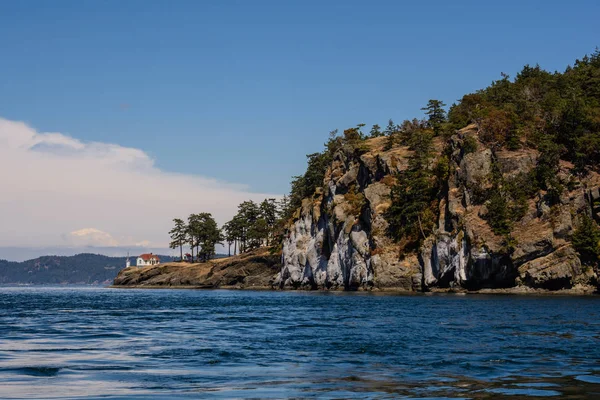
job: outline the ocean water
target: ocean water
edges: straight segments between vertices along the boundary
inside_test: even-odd
[[[459,295],[379,295],[364,293],[258,292],[249,291],[127,290],[90,287],[0,287],[0,398],[123,398],[127,399],[200,398],[485,398],[600,398],[600,297],[559,297]]]

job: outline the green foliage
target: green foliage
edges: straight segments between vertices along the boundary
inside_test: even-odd
[[[540,152],[533,174],[534,179],[532,183],[534,184],[536,188],[547,191],[552,203],[557,203],[564,188],[558,177],[559,163],[562,151],[561,150],[561,146],[546,139],[541,142],[538,146]]]
[[[426,167],[429,165],[428,161],[431,155],[432,147],[432,135],[430,130],[416,130],[409,137],[407,142],[409,149],[415,151],[414,160],[420,163],[419,165]]]
[[[205,262],[212,258],[215,254],[215,248],[216,244],[220,244],[223,239],[223,235],[216,222],[210,213],[200,213],[198,214],[191,214],[188,218],[187,233],[189,242],[192,243],[192,252],[194,246],[196,249],[196,254],[199,261]]]
[[[395,134],[392,134],[388,136],[387,135],[383,150],[385,151],[389,151],[390,150],[394,147],[395,143]]]
[[[169,247],[172,249],[180,248],[180,259],[183,260],[183,245],[185,244],[186,240],[187,231],[187,227],[185,223],[182,219],[175,218],[173,219],[174,227],[169,233],[171,240]]]
[[[509,235],[512,229],[512,222],[509,213],[509,208],[507,199],[498,191],[493,191],[491,196],[487,205],[487,211],[486,218],[490,226],[494,232],[499,235]]]
[[[441,188],[441,187],[445,186],[450,174],[450,158],[446,155],[442,155],[439,159],[434,168],[434,173],[437,182],[437,186]]]
[[[476,152],[478,148],[478,143],[477,139],[473,136],[469,135],[464,138],[462,148],[463,152],[465,155],[467,154]]]
[[[268,246],[279,216],[278,204],[274,198],[269,198],[260,203],[260,208],[261,218],[264,222],[266,227],[266,245]]]
[[[526,141],[529,146],[536,147],[543,143],[551,142],[565,150],[561,156],[575,164],[576,172],[584,173],[589,169],[599,170],[600,144],[600,51],[596,50],[591,56],[586,56],[561,73],[550,73],[537,66],[524,66],[512,82],[506,74],[486,88],[474,93],[465,95],[458,104],[453,104],[448,113],[449,126],[458,129],[474,122],[479,125],[481,140],[497,148],[518,149]]]
[[[340,151],[348,155],[353,155],[358,156],[369,150],[365,143],[366,137],[361,130],[364,124],[359,124],[355,127],[344,130],[342,135],[338,136],[338,130],[331,131],[323,152],[311,154],[307,155],[307,168],[304,175],[293,177],[291,184],[291,189],[289,197],[289,205],[287,206],[283,216],[284,219],[290,218],[294,211],[300,207],[304,198],[311,197],[318,187],[322,187],[325,174],[332,161],[336,152]]]
[[[446,112],[443,107],[447,106],[443,102],[439,100],[432,99],[428,101],[427,106],[420,109],[426,111],[425,113],[428,117],[429,126],[432,127],[435,136],[438,136],[440,133],[442,125],[446,120]]]
[[[482,120],[480,124],[480,137],[484,143],[490,144],[494,147],[499,148],[506,144],[509,137],[514,134],[515,127],[514,116],[511,112],[504,110],[492,109]]]
[[[414,132],[409,139],[411,146],[414,151],[410,157],[408,169],[397,174],[397,184],[391,188],[391,204],[386,213],[386,219],[388,223],[388,234],[397,241],[403,239],[413,244],[417,244],[433,230],[437,206],[435,204],[438,188],[434,173],[429,168],[431,153],[431,134],[425,131],[419,130]],[[440,167],[441,174],[444,168]]]
[[[412,146],[412,142],[414,138],[415,134],[425,131],[431,132],[430,126],[428,122],[424,120],[420,120],[416,118],[412,120],[404,120],[401,125],[397,126],[397,132],[394,136],[398,136],[398,140],[401,145]]]
[[[291,190],[289,198],[290,206],[289,208],[291,212],[301,206],[302,200],[304,198],[312,196],[317,187],[321,187],[323,185],[323,181],[327,168],[331,162],[333,155],[328,151],[321,153],[315,153],[307,155],[308,166],[304,175],[294,177],[291,183]]]
[[[492,229],[496,234],[505,236],[509,235],[512,230],[514,222],[518,221],[524,217],[528,208],[528,200],[533,194],[535,190],[530,183],[530,174],[521,173],[514,177],[505,179],[500,172],[496,164],[492,165],[492,180],[493,186],[484,193],[486,201],[487,211],[485,218]]]
[[[390,136],[397,132],[398,131],[398,127],[397,126],[393,121],[392,119],[389,119],[388,123],[385,130],[383,132],[385,136]]]
[[[526,214],[528,207],[528,200],[535,192],[531,189],[529,174],[521,173],[519,175],[504,181],[504,189],[509,202],[509,212],[510,210],[509,218],[514,222],[521,220]]]
[[[437,210],[438,196],[450,172],[448,155],[441,157],[436,165],[431,166],[431,139],[438,135],[446,136],[470,124],[476,124],[479,140],[495,150],[503,149],[516,150],[524,146],[536,148],[541,152],[533,172],[505,180],[496,167],[493,172],[491,189],[483,182],[470,190],[474,193],[472,199],[477,204],[487,203],[488,212],[486,217],[493,231],[506,237],[507,248],[511,248],[510,232],[514,223],[526,214],[529,200],[538,190],[544,190],[552,201],[557,201],[566,183],[559,181],[559,160],[564,159],[574,163],[576,173],[585,174],[591,169],[600,171],[600,51],[596,50],[593,54],[575,62],[562,73],[550,73],[537,66],[526,65],[512,80],[505,73],[486,88],[463,96],[459,102],[452,104],[446,115],[444,102],[431,99],[424,109],[429,120],[407,120],[398,126],[390,119],[383,132],[379,125],[373,125],[369,137],[386,136],[383,150],[389,150],[398,145],[407,146],[413,151],[407,170],[399,173],[391,194],[392,203],[386,215],[390,228],[390,235],[398,240],[408,240],[416,243],[431,231]],[[347,156],[355,156],[367,150],[361,124],[354,128],[346,129],[341,136],[333,131],[322,152],[309,155],[306,173],[293,178],[291,192],[282,214],[289,219],[302,203],[303,198],[312,197],[317,187],[322,186],[326,171],[338,151]],[[478,139],[468,135],[463,142],[463,154],[477,151]]]
[[[229,249],[231,254],[231,244],[234,244],[234,253],[240,252],[244,252],[264,246],[269,246],[281,239],[281,230],[287,214],[290,212],[290,204],[287,196],[285,196],[279,203],[274,199],[266,199],[259,204],[252,201],[244,201],[239,205],[237,214],[229,221],[224,224],[223,229],[225,233],[225,239],[229,244]]]
[[[575,159],[576,172],[585,173],[588,167],[588,166],[597,165],[600,160],[600,132],[593,132],[575,139],[575,151],[574,161]]]
[[[364,124],[360,124],[360,125],[354,128],[350,128],[343,131],[343,133],[344,141],[348,144],[352,146],[355,146],[359,141],[364,140],[364,136],[360,130],[360,127]]]
[[[384,134],[381,130],[381,128],[378,124],[374,124],[371,129],[370,132],[370,137],[373,138],[384,136]]]
[[[600,258],[600,229],[593,219],[586,215],[583,215],[580,226],[575,231],[572,237],[572,244],[579,254],[581,259],[585,263],[597,263]]]
[[[398,126],[394,124],[393,120],[391,119],[390,119],[386,128],[383,133],[387,138],[384,144],[384,151],[386,151],[390,150],[394,147],[398,130]]]
[[[366,204],[365,198],[363,194],[358,192],[355,185],[351,185],[347,193],[343,195],[345,200],[346,200],[350,207],[348,211],[351,215],[358,217],[360,214],[363,208]]]

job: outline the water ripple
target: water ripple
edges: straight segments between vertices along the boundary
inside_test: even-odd
[[[361,293],[334,293],[156,290],[121,290],[87,287],[0,287],[0,398],[218,398],[419,398],[458,399],[565,397],[576,399],[600,397],[600,347],[598,343],[600,297],[453,296],[449,295],[402,296]]]

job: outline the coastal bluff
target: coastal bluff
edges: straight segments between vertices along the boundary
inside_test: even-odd
[[[550,194],[541,190],[522,203],[522,217],[514,223],[510,236],[496,234],[490,226],[490,200],[480,200],[482,192],[493,195],[493,180],[527,182],[527,178],[538,164],[539,153],[535,149],[500,150],[487,146],[480,140],[478,127],[474,124],[461,129],[447,141],[438,138],[434,141],[432,166],[444,156],[448,167],[433,228],[417,249],[408,250],[391,238],[386,212],[391,205],[390,194],[399,174],[407,169],[412,152],[408,146],[396,146],[387,150],[384,137],[365,140],[366,151],[361,154],[338,151],[325,174],[323,185],[311,198],[306,198],[290,223],[283,244],[283,266],[275,281],[278,288],[342,289],[396,289],[408,291],[431,291],[444,290],[475,291],[498,289],[520,292],[532,290],[545,291],[572,290],[585,293],[597,291],[598,273],[595,266],[583,264],[572,242],[573,235],[585,217],[600,220],[600,175],[593,171],[582,177],[571,173],[573,165],[561,159],[557,178],[568,183],[558,199],[552,199]]]
[[[338,151],[327,169],[322,186],[317,189],[312,197],[306,198],[286,226],[279,252],[273,253],[264,248],[240,255],[203,263],[169,263],[140,268],[133,267],[122,270],[114,281],[113,287],[165,287],[336,290],[357,290],[440,291],[521,293],[542,292],[593,293],[598,291],[598,273],[596,267],[584,264],[572,243],[572,237],[585,215],[600,220],[600,175],[592,170],[583,178],[571,174],[572,165],[561,159],[559,178],[569,184],[558,199],[552,200],[547,192],[540,191],[523,204],[523,217],[514,223],[509,244],[506,236],[496,234],[490,227],[488,212],[489,202],[477,199],[483,189],[492,190],[492,170],[496,169],[505,181],[528,174],[535,168],[539,154],[528,148],[513,151],[492,149],[479,140],[477,126],[471,125],[459,131],[447,141],[436,138],[432,166],[442,156],[447,156],[449,168],[435,221],[435,227],[416,249],[408,250],[390,237],[386,211],[390,205],[390,194],[398,173],[407,168],[411,150],[404,145],[386,149],[384,137],[367,139],[362,154]],[[478,144],[469,152],[464,145],[470,141]]]
[[[183,288],[196,288],[200,289],[227,288],[271,289],[274,277],[280,269],[280,256],[271,254],[268,249],[262,248],[251,252],[229,257],[216,259],[203,263],[170,262],[151,266],[139,267],[134,266],[121,270],[113,282],[113,287],[160,288],[178,287]]]

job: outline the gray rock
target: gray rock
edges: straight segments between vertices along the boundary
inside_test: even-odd
[[[561,289],[568,289],[572,287],[576,284],[590,284],[597,278],[591,269],[582,268],[581,263],[575,251],[570,245],[566,245],[546,256],[535,259],[520,266],[518,270],[520,283],[525,284],[531,287],[556,290]]]
[[[471,125],[450,139],[450,170],[446,192],[440,200],[438,219],[433,227],[435,231],[424,242],[417,252],[403,252],[403,242],[395,243],[388,235],[388,224],[384,217],[390,203],[390,185],[395,181],[386,176],[408,167],[409,148],[397,146],[389,151],[383,151],[379,139],[370,142],[375,150],[357,156],[352,153],[337,152],[325,176],[324,189],[305,201],[290,225],[283,243],[282,267],[275,282],[280,287],[343,288],[398,288],[409,290],[464,287],[468,289],[510,287],[518,282],[522,287],[543,288],[562,288],[578,284],[587,285],[595,279],[593,271],[582,267],[577,256],[568,244],[577,214],[600,215],[600,191],[597,186],[598,176],[582,181],[569,192],[562,193],[559,204],[550,207],[549,200],[541,196],[535,201],[529,201],[525,216],[515,224],[509,236],[495,235],[486,219],[487,207],[478,203],[483,192],[491,187],[492,159],[496,161],[505,178],[528,172],[535,165],[537,153],[527,149],[512,152],[502,151],[494,153],[481,142],[476,152],[465,155],[461,148],[464,135],[477,135],[477,126]],[[352,186],[357,193],[347,193]],[[443,146],[438,140],[437,149]]]
[[[465,155],[460,164],[460,177],[468,188],[476,187],[486,183],[491,170],[492,158],[492,153],[490,149],[484,149],[484,150]]]
[[[562,239],[570,237],[573,231],[573,223],[570,211],[568,207],[561,206],[557,214],[553,219],[553,231],[554,237]]]
[[[527,173],[536,165],[537,153],[530,151],[500,151],[496,153],[496,159],[501,172],[505,178],[510,178],[516,176],[521,173]]]
[[[553,238],[552,231],[548,230],[540,231],[537,235],[524,237],[520,237],[513,253],[512,254],[512,260],[515,266],[518,266],[528,261],[548,254],[553,251]]]

